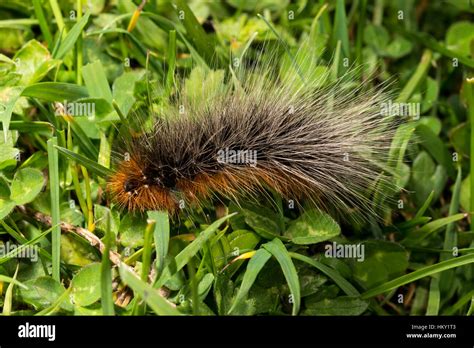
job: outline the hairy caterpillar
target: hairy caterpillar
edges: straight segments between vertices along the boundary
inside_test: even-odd
[[[352,208],[373,212],[371,197],[378,186],[375,182],[388,179],[382,175],[394,129],[394,120],[381,115],[381,106],[388,98],[384,87],[376,88],[350,83],[350,73],[332,81],[328,72],[316,77],[308,77],[304,84],[298,73],[277,79],[271,62],[262,66],[240,69],[238,81],[230,79],[218,92],[208,96],[203,103],[184,93],[179,94],[171,107],[155,119],[153,128],[138,136],[125,140],[122,145],[122,155],[117,164],[115,174],[109,178],[108,186],[115,202],[131,211],[164,210],[174,213],[183,205],[195,205],[214,196],[223,196],[237,201],[244,196],[256,198],[270,188],[281,195],[298,203],[309,201],[321,209],[336,208],[340,213]]]

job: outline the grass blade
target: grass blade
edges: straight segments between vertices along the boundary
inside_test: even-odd
[[[31,241],[29,241],[18,232],[13,229],[8,225],[6,224],[4,220],[0,220],[0,224],[10,236],[20,243],[25,244]],[[45,250],[43,248],[39,248],[39,252],[41,256],[42,256],[48,260],[52,260],[52,256]]]
[[[76,82],[78,85],[82,85],[82,77],[83,55],[83,38],[82,31],[78,36],[76,44]],[[82,0],[77,0],[76,2],[77,20],[80,21],[82,20],[83,9],[83,5]]]
[[[462,171],[461,167],[459,167],[456,181],[454,186],[453,193],[449,209],[449,215],[451,216],[455,214],[459,211],[460,195],[461,189],[462,175]],[[454,248],[457,247],[457,233],[454,229],[455,225],[454,223],[449,223],[446,228],[443,249],[446,250],[452,250],[454,253]],[[452,271],[447,271],[442,273],[440,277],[440,285],[441,289],[448,289],[452,283],[451,282],[452,278],[454,275]],[[454,257],[453,253],[440,253],[440,262]]]
[[[241,285],[233,303],[227,314],[231,314],[240,302],[245,298],[257,277],[259,273],[268,260],[271,258],[271,254],[265,249],[261,248],[262,249],[257,250],[250,260],[247,266]]]
[[[467,57],[459,54],[441,44],[435,39],[431,36],[429,34],[410,31],[401,30],[402,34],[412,40],[418,41],[419,43],[432,50],[438,52],[447,57],[451,58],[456,59],[463,64],[470,68],[474,68],[474,60]]]
[[[467,313],[466,315],[468,316],[472,316],[474,312],[474,294],[473,294],[471,299],[471,303]]]
[[[33,0],[34,11],[39,23],[41,31],[49,47],[51,48],[53,43],[53,38],[50,30],[49,29],[48,24],[46,21],[43,10],[41,6],[41,1],[39,0]]]
[[[48,122],[40,121],[11,121],[9,129],[13,130],[17,130],[22,133],[45,133],[49,135],[53,132],[54,128],[52,124]]]
[[[99,152],[91,140],[86,134],[82,128],[76,121],[72,116],[64,114],[62,118],[68,122],[75,136],[75,138],[86,155],[91,158],[94,159],[98,158]]]
[[[150,269],[151,265],[152,247],[153,236],[153,232],[155,228],[156,221],[149,219],[147,222],[147,226],[145,230],[143,251],[142,258],[141,280],[147,282]]]
[[[82,31],[86,25],[90,16],[90,11],[87,11],[83,17],[74,25],[70,31],[66,36],[61,42],[59,47],[53,56],[53,58],[58,59],[63,59],[66,54],[72,50],[74,46]]]
[[[32,97],[41,99],[52,102],[56,101],[61,102],[65,100],[72,101],[81,98],[85,98],[89,96],[86,87],[80,86],[74,84],[57,82],[40,82],[28,86],[22,91],[21,95],[27,97]]]
[[[293,66],[297,72],[302,82],[305,83],[305,79],[301,71],[300,67],[296,61],[296,59],[292,53],[291,52],[288,46],[281,36],[276,30],[270,22],[263,16],[259,14],[256,15],[265,22],[265,23],[270,29],[278,39],[280,43],[284,48],[286,52],[290,59]]]
[[[300,285],[298,275],[296,269],[286,248],[281,240],[276,238],[262,246],[268,251],[276,258],[280,265],[289,287],[291,293],[291,297],[293,302],[293,306],[292,315],[297,315],[299,311],[300,307],[301,300]]]
[[[60,242],[61,232],[59,224],[60,224],[60,197],[59,186],[58,153],[56,148],[57,138],[53,137],[47,141],[48,151],[49,173],[49,180],[51,200],[51,213],[53,229],[52,232],[52,278],[60,282]]]
[[[471,290],[471,291],[461,297],[458,301],[443,312],[442,313],[443,316],[453,315],[464,306],[473,298],[474,294],[474,290]]]
[[[52,226],[51,228],[40,234],[34,238],[19,246],[15,249],[0,257],[0,265],[8,261],[13,257],[20,253],[24,250],[30,246],[34,244],[47,235],[53,230]]]
[[[102,98],[106,100],[110,103],[112,103],[113,96],[108,83],[104,68],[100,60],[97,60],[92,63],[90,63],[83,67],[83,71],[82,71],[85,84],[89,93],[90,97],[97,98]]]
[[[431,280],[427,306],[426,315],[438,315],[440,306],[440,296],[439,279],[439,275],[434,275]]]
[[[119,268],[119,272],[122,280],[141,298],[145,301],[156,314],[161,315],[182,315],[170,302],[168,302],[165,298],[159,294],[159,290],[152,287],[152,286],[141,280],[129,270],[128,266],[122,264]]]
[[[332,47],[335,49],[339,40],[341,43],[342,52],[344,56],[343,58],[350,58],[349,44],[348,27],[345,9],[345,0],[337,0],[336,5],[335,13],[334,26],[332,36]]]
[[[176,31],[172,29],[169,33],[168,54],[167,58],[168,68],[166,76],[166,93],[168,96],[174,83],[175,70],[176,60]]]
[[[82,165],[92,172],[101,177],[106,178],[114,173],[109,169],[95,162],[84,156],[69,150],[62,147],[56,146],[57,150],[66,157],[77,162],[78,164]]]
[[[176,11],[183,24],[186,29],[188,38],[189,37],[193,45],[202,57],[204,57],[207,63],[211,63],[213,59],[215,50],[215,43],[212,38],[208,36],[200,24],[193,13],[184,0],[176,0]]]
[[[359,20],[357,24],[356,48],[355,50],[356,52],[356,61],[358,65],[362,65],[363,61],[362,50],[363,39],[366,19],[367,5],[367,0],[361,0],[361,1],[359,5],[360,9],[359,10]]]
[[[159,275],[164,267],[165,258],[168,252],[169,241],[170,237],[170,228],[168,214],[166,211],[152,211],[148,213],[148,218],[156,221],[154,228],[154,234],[153,234],[155,246],[156,254],[156,267]]]
[[[425,225],[421,228],[417,230],[413,230],[408,233],[405,239],[401,241],[401,243],[408,246],[412,246],[417,244],[426,238],[431,234],[435,232],[444,226],[467,217],[467,214],[461,213],[455,215],[435,220]]]
[[[4,275],[0,275],[0,282],[12,283],[24,289],[28,289],[28,287],[24,284],[15,279]]]
[[[423,217],[423,215],[429,207],[431,204],[432,200],[434,196],[434,191],[431,191],[430,195],[428,197],[421,207],[417,212],[415,216],[412,220],[417,219]],[[451,213],[450,215],[452,215]]]
[[[93,211],[93,207],[91,193],[91,185],[89,175],[87,170],[84,166],[80,166],[81,171],[85,188],[86,199],[87,215],[87,228],[92,232],[94,231],[95,227]]]
[[[52,10],[54,16],[56,20],[56,21],[59,31],[64,32],[66,32],[66,29],[64,21],[59,4],[58,4],[57,0],[49,0],[50,6]]]
[[[204,245],[209,239],[218,229],[220,225],[228,219],[237,213],[233,213],[223,217],[217,220],[204,230],[199,235],[196,239],[179,253],[175,258],[173,262],[164,269],[162,274],[154,286],[157,287],[161,287],[166,281],[170,277],[174,274],[182,269],[197,253]]]
[[[298,253],[290,252],[290,256],[295,259],[305,262],[311,265],[319,270],[330,278],[349,296],[359,296],[360,294],[358,290],[350,283],[346,279],[341,276],[339,272],[309,257],[302,255]]]
[[[13,288],[16,283],[16,279],[18,272],[20,264],[18,263],[13,277],[12,280],[8,286],[5,294],[3,306],[3,310],[2,314],[8,317],[11,313],[13,297]]]
[[[361,299],[367,299],[389,291],[391,290],[420,279],[446,270],[465,265],[472,263],[474,263],[474,254],[470,254],[462,256],[456,258],[445,261],[440,262],[433,265],[427,266],[410,273],[402,276],[380,285],[361,294]]]
[[[474,154],[474,136],[474,77],[466,79],[465,83],[467,104],[468,108],[468,114],[470,125],[470,154],[471,152],[470,161],[470,212],[474,211]],[[471,230],[473,230],[474,224],[472,221],[471,224]]]
[[[413,75],[402,90],[396,101],[400,103],[403,102],[407,102],[420,84],[426,75],[431,63],[432,56],[432,52],[429,50],[425,50],[421,58],[421,60]]]
[[[111,316],[115,314],[114,307],[113,295],[112,282],[112,274],[111,265],[109,257],[110,246],[111,246],[113,240],[113,236],[110,230],[110,212],[107,212],[106,219],[107,219],[106,226],[105,237],[103,240],[105,245],[105,249],[102,253],[101,268],[101,296],[102,314]]]
[[[65,291],[48,307],[34,314],[36,316],[46,316],[54,314],[61,306],[62,303],[67,299],[70,294],[72,290],[72,287],[70,287]]]

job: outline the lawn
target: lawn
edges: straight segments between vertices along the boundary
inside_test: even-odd
[[[2,0],[0,4],[0,243],[0,307],[4,315],[394,315],[472,315],[474,311],[474,236],[472,217],[474,202],[474,129],[474,5],[468,0],[427,1],[341,0],[231,0],[215,1],[193,0],[140,1],[122,0]],[[172,103],[178,93],[190,93],[201,103],[208,103],[222,86],[238,86],[237,66],[271,57],[276,81],[289,73],[343,79],[349,84],[378,88],[382,83],[392,90],[391,111],[402,117],[391,141],[387,169],[398,189],[394,192],[380,186],[372,202],[382,210],[378,218],[363,210],[356,212],[361,219],[345,219],[314,206],[297,207],[269,189],[270,200],[209,200],[172,214],[165,210],[129,211],[118,205],[110,194],[107,181],[116,170],[116,152],[123,132],[137,133]]]

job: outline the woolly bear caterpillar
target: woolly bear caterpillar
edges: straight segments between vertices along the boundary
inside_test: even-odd
[[[385,87],[374,88],[347,82],[349,74],[331,81],[329,71],[314,77],[309,76],[303,84],[298,73],[275,79],[274,59],[262,66],[239,69],[239,82],[228,81],[218,93],[208,96],[204,102],[197,102],[189,95],[181,93],[166,112],[155,119],[152,129],[124,141],[122,145],[124,156],[117,163],[115,173],[108,180],[108,188],[117,204],[131,211],[166,210],[173,214],[183,205],[196,205],[215,196],[224,196],[236,201],[246,195],[257,199],[269,187],[282,196],[298,203],[309,200],[319,209],[335,208],[342,213],[354,207],[371,213],[375,211],[368,191],[381,190],[374,183],[381,180],[389,181],[383,173],[395,127],[394,120],[381,114],[381,105],[389,99]]]

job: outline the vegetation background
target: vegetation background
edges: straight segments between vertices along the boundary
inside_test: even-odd
[[[471,210],[474,205],[473,151],[474,93],[474,41],[473,4],[468,0],[425,1],[343,0],[300,0],[150,1],[142,3],[129,0],[37,0],[29,1],[1,0],[0,7],[0,135],[0,240],[0,306],[4,315],[103,315],[183,314],[208,315],[472,315],[474,310],[474,245]],[[305,53],[297,63],[305,74],[322,74],[329,71],[332,78],[340,76],[348,64],[362,67],[354,83],[375,83],[393,79],[398,103],[420,103],[421,118],[409,119],[398,130],[390,153],[401,189],[386,212],[384,224],[339,224],[328,215],[310,209],[302,213],[288,208],[286,202],[275,196],[276,204],[219,206],[181,214],[179,221],[170,219],[165,212],[148,212],[148,216],[132,215],[113,206],[105,190],[105,179],[110,172],[112,150],[118,127],[131,127],[135,105],[145,105],[150,88],[155,92],[153,108],[165,107],[176,88],[176,73],[184,77],[184,87],[204,100],[221,84],[231,79],[234,59],[244,64],[254,58],[263,43],[280,48],[280,74],[292,73],[286,63],[297,49]],[[365,245],[365,261],[324,257],[325,245],[333,242]],[[93,115],[73,117],[59,107],[66,101],[88,103],[95,106]],[[19,256],[34,246],[39,253],[37,262]],[[318,60],[318,68],[307,63]]]

